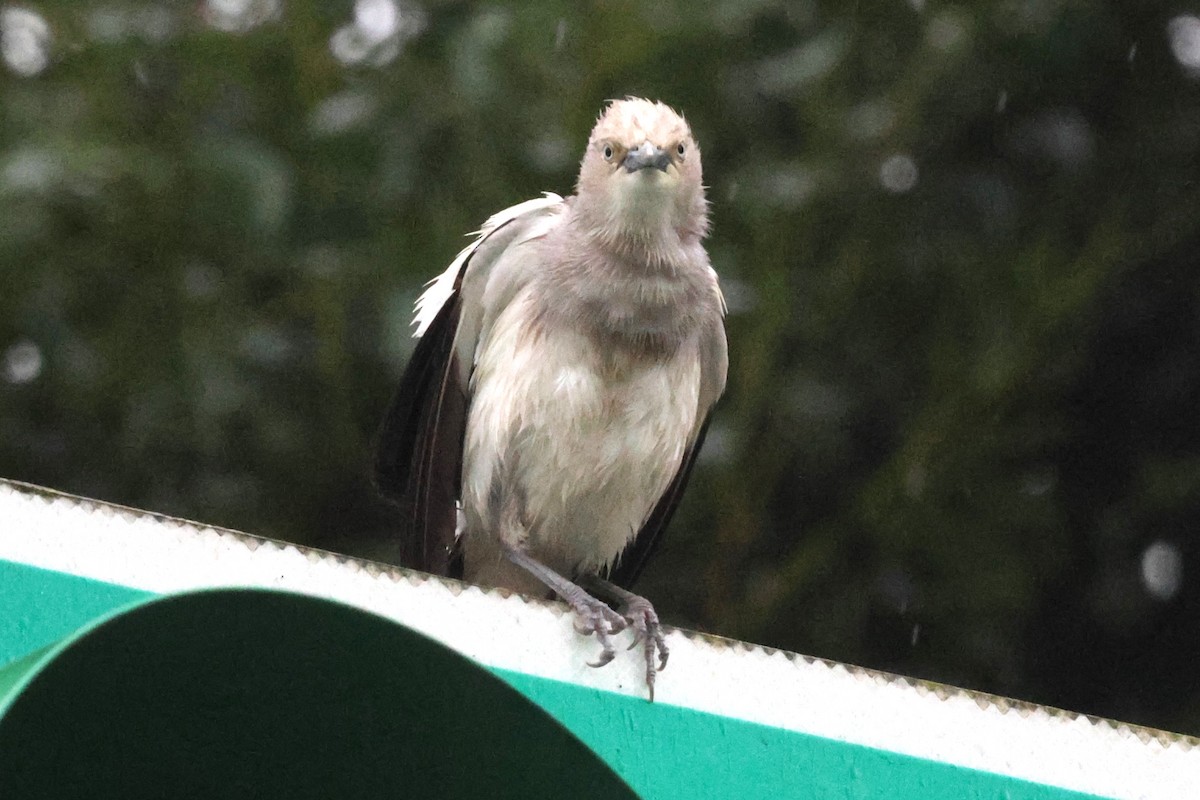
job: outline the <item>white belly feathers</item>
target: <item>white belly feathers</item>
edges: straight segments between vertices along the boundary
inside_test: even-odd
[[[675,475],[697,421],[700,374],[698,358],[686,348],[666,362],[603,351],[577,331],[554,329],[532,332],[526,296],[522,294],[501,313],[477,354],[465,438],[462,496],[466,525],[464,545],[467,579],[521,590],[525,582],[508,567],[492,539],[526,536],[522,545],[537,559],[568,576],[579,570],[594,571],[611,564],[635,535]],[[515,502],[524,526],[502,525],[503,504]]]

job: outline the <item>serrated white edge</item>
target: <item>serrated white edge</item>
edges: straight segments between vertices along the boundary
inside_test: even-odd
[[[1176,800],[1196,796],[1200,782],[1200,742],[1190,738],[674,629],[667,634],[672,659],[657,684],[657,701],[758,723],[1108,797],[1136,800]],[[169,592],[216,586],[258,586],[290,590],[350,603],[415,628],[484,664],[626,694],[645,696],[638,654],[623,654],[602,670],[584,665],[596,656],[594,640],[576,635],[563,606],[477,588],[405,570],[59,493],[0,479],[0,558],[153,592]]]

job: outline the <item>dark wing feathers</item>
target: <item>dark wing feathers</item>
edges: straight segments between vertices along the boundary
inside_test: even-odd
[[[402,538],[401,560],[404,566],[449,576],[455,557],[456,500],[458,496],[467,398],[455,379],[454,341],[462,308],[456,287],[455,293],[447,300],[418,342],[378,433],[374,469],[375,482],[380,492],[406,509],[412,516]]]
[[[377,436],[373,476],[378,490],[408,512],[409,517],[401,537],[401,564],[407,567],[450,577],[461,577],[462,563],[456,536],[457,503],[460,493],[463,448],[468,400],[466,387],[460,383],[455,344],[463,311],[462,283],[469,267],[483,249],[507,246],[505,238],[495,236],[521,216],[515,213],[494,224],[490,219],[479,239],[460,254],[461,259],[451,292],[418,341]]]

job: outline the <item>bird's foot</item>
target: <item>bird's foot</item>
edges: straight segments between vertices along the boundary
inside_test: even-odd
[[[622,631],[630,624],[625,617],[611,609],[609,605],[581,591],[577,595],[567,599],[576,614],[575,630],[582,635],[595,635],[602,648],[600,655],[595,662],[586,662],[593,667],[601,667],[614,660],[615,654],[610,637]]]
[[[669,653],[657,614],[651,603],[643,597],[632,595],[620,604],[618,612],[633,630],[634,638],[628,650],[642,644],[646,668],[646,680],[649,692],[649,700],[653,702],[656,673],[666,668]]]
[[[613,602],[617,608],[617,613],[625,623],[624,627],[632,627],[634,637],[629,649],[642,645],[645,662],[645,673],[650,702],[654,700],[655,680],[658,672],[666,668],[669,652],[658,616],[651,603],[647,599],[596,575],[588,575],[581,578],[582,585],[597,595]]]
[[[644,652],[649,699],[653,702],[656,673],[666,667],[669,653],[657,614],[648,600],[594,574],[581,576],[582,586],[572,582],[517,547],[501,542],[502,551],[509,560],[543,582],[570,606],[576,615],[575,628],[581,635],[595,635],[602,649],[596,661],[587,663],[593,667],[603,667],[616,657],[610,638],[628,627],[633,627],[634,640],[629,649],[641,644]],[[591,594],[588,590],[616,604],[618,610],[614,611],[609,605]]]

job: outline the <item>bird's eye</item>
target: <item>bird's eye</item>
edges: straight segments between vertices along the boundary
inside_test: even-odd
[[[685,144],[681,142],[676,148],[678,156],[681,158],[686,154],[686,148]]]
[[[602,151],[603,156],[606,161],[611,161],[614,155],[614,151],[612,145],[605,145]]]

